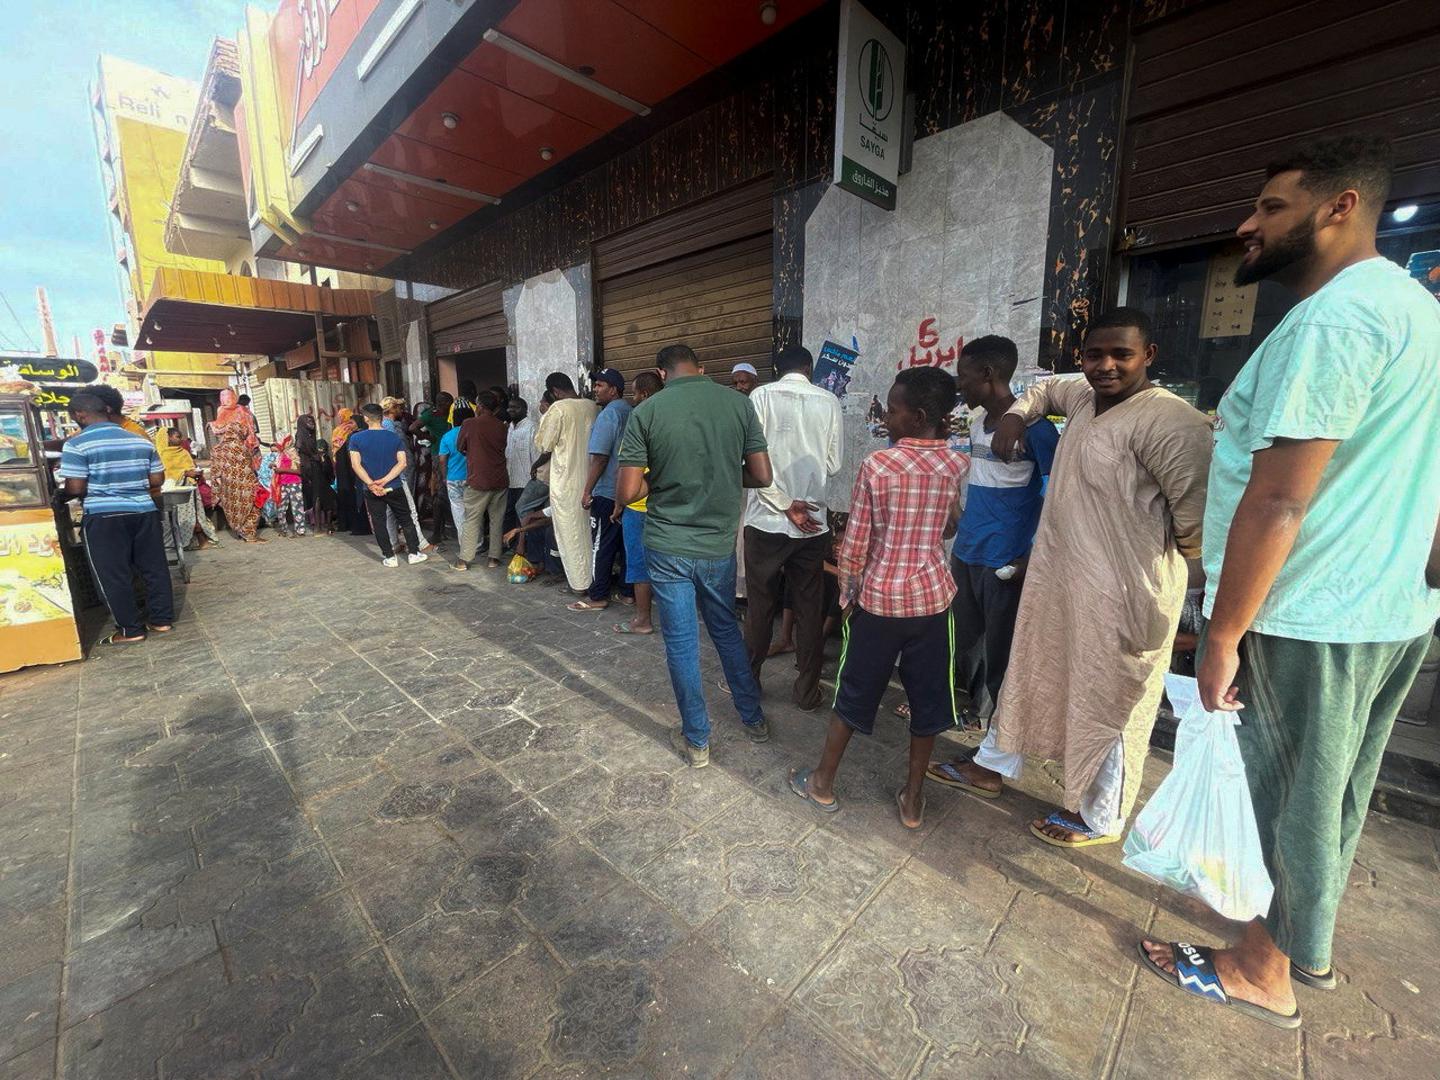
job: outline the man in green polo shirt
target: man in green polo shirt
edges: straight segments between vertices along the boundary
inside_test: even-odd
[[[736,572],[735,541],[742,505],[742,487],[768,487],[772,473],[763,431],[749,399],[707,379],[693,350],[679,343],[659,350],[656,363],[666,390],[647,399],[633,411],[620,446],[616,501],[623,506],[649,494],[644,539],[656,608],[660,617],[668,667],[682,721],[671,742],[693,768],[708,765],[710,724],[703,693],[698,647],[697,603],[719,657],[738,712],[752,741],[765,742],[770,735],[733,605]]]
[[[1302,1023],[1292,984],[1334,989],[1331,950],[1336,918],[1391,726],[1418,672],[1440,610],[1440,592],[1426,584],[1426,569],[1440,516],[1440,459],[1433,442],[1440,425],[1440,307],[1423,286],[1377,252],[1376,232],[1392,177],[1390,149],[1383,140],[1348,136],[1316,143],[1270,165],[1253,213],[1237,231],[1247,250],[1236,284],[1270,278],[1294,290],[1301,300],[1259,346],[1219,404],[1203,534],[1207,592],[1197,677],[1205,709],[1239,712],[1238,738],[1274,896],[1267,917],[1249,922],[1238,945],[1218,950],[1182,943],[1142,942],[1143,962],[1174,985],[1281,1028]]]

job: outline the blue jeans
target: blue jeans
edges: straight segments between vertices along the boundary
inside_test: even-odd
[[[646,549],[646,558],[665,647],[667,665],[681,716],[683,734],[690,744],[700,749],[709,745],[710,724],[703,691],[700,664],[697,607],[718,654],[737,712],[748,727],[763,722],[759,693],[734,608],[736,560],[733,554],[721,559],[692,559]]]

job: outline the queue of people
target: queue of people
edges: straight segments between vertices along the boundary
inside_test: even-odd
[[[789,787],[817,815],[841,810],[843,756],[855,734],[871,735],[893,673],[904,687],[911,748],[893,794],[901,827],[923,826],[928,783],[998,800],[1031,759],[1064,764],[1063,805],[1027,825],[1035,841],[1064,850],[1117,842],[1132,815],[1188,586],[1203,565],[1205,618],[1197,639],[1198,694],[1207,711],[1241,711],[1239,741],[1274,897],[1269,914],[1243,927],[1233,947],[1137,941],[1141,963],[1176,989],[1284,1029],[1302,1023],[1293,984],[1331,990],[1335,919],[1390,729],[1440,617],[1440,462],[1429,437],[1440,421],[1440,309],[1422,287],[1376,251],[1376,225],[1390,185],[1389,147],[1377,140],[1351,138],[1323,141],[1271,165],[1252,214],[1237,231],[1247,250],[1236,281],[1276,280],[1301,299],[1243,368],[1212,420],[1149,378],[1161,347],[1144,313],[1120,306],[1089,321],[1077,379],[1045,378],[1015,395],[1016,345],[998,334],[965,343],[952,373],[928,366],[899,373],[882,411],[890,443],[860,464],[842,532],[826,501],[844,446],[839,401],[813,382],[813,358],[803,347],[780,350],[773,384],[743,370],[735,391],[710,378],[692,348],[672,343],[630,384],[611,368],[596,372],[594,401],[580,397],[569,375],[550,374],[537,426],[509,395],[463,386],[408,424],[380,404],[343,417],[332,438],[340,521],[363,504],[386,566],[398,564],[387,520],[394,518],[412,563],[425,560],[411,481],[433,495],[431,546],[446,541],[445,514],[458,526],[458,570],[468,570],[486,536],[489,567],[538,532],[543,552],[525,556],[568,583],[576,616],[633,604],[616,633],[659,634],[680,718],[671,743],[692,769],[709,765],[713,727],[699,661],[701,621],[719,657],[725,691],[750,742],[772,738],[761,684],[777,618],[798,662],[790,698],[799,710],[819,709],[830,581],[842,634],[823,746],[789,771]],[[155,449],[117,431],[100,402],[78,394],[75,416],[85,430],[67,444],[61,475],[95,509],[86,536],[109,603],[133,566],[156,591],[146,618],[115,596],[117,642],[171,629],[168,577],[155,568],[147,507],[165,472]],[[242,505],[232,484],[254,491],[253,425],[233,397],[216,417],[213,464],[227,521],[242,539],[255,540],[254,501]],[[956,726],[986,733],[976,749],[937,760],[935,738]],[[950,417],[961,398],[972,410],[969,454],[952,445]],[[745,624],[736,615],[738,551],[744,553]],[[421,469],[406,439],[422,430],[431,452]]]

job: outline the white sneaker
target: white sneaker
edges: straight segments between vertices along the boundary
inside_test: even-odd
[[[393,556],[387,557],[382,559],[382,565],[392,568],[399,566],[397,557],[392,555]]]
[[[411,564],[421,563],[427,561],[428,555],[423,552],[416,553],[408,554],[408,562]]]

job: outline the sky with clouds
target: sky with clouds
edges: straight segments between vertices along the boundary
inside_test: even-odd
[[[6,5],[5,32],[0,44],[9,91],[0,113],[0,292],[14,309],[20,324],[0,303],[0,349],[33,347],[40,337],[34,287],[46,285],[62,355],[69,353],[72,336],[78,334],[87,356],[94,327],[108,328],[124,319],[116,261],[109,238],[103,192],[90,117],[88,92],[100,53],[108,53],[180,77],[199,81],[214,37],[233,37],[243,21],[244,0],[18,0]],[[253,5],[273,11],[274,0]]]

